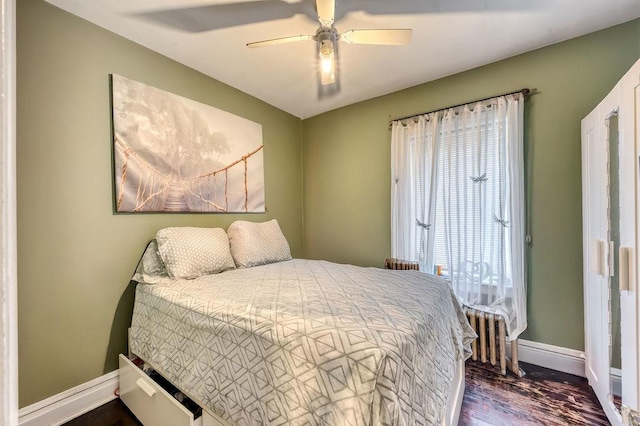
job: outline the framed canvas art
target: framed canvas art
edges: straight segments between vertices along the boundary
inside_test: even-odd
[[[115,212],[265,212],[262,128],[260,124],[210,106],[113,74],[112,79],[112,106],[115,206]]]

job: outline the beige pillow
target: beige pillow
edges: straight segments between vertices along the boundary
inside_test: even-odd
[[[249,267],[288,260],[292,259],[289,245],[279,226],[278,221],[274,219],[267,222],[259,223],[255,223],[244,221],[236,221],[229,226],[227,233],[229,239],[231,251],[235,263],[238,268]]]
[[[235,265],[229,249],[229,240],[223,228],[170,227],[158,231],[156,235],[158,246],[158,251],[169,275],[174,278],[194,278],[204,275],[222,272],[228,269],[234,269]]]
[[[132,279],[135,281],[149,283],[157,281],[159,279],[168,277],[167,271],[158,251],[158,246],[157,242],[154,238],[148,244],[137,266],[136,270]]]

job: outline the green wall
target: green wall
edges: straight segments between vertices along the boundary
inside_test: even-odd
[[[129,280],[147,242],[159,228],[170,226],[226,227],[236,219],[255,220],[278,219],[295,255],[300,256],[302,251],[302,186],[300,120],[271,106],[39,0],[17,1],[17,108],[19,363],[20,406],[25,406],[117,369],[117,353],[126,351],[126,330],[130,321],[133,295]],[[109,73],[116,73],[219,108],[262,124],[263,130],[267,214],[243,215],[170,215],[164,214],[116,215],[112,213],[112,175],[109,91]]]
[[[304,252],[307,257],[365,265],[381,266],[390,253],[390,142],[389,119],[437,109],[528,87],[539,92],[526,101],[525,136],[530,227],[533,240],[528,252],[528,328],[522,338],[579,350],[584,348],[583,328],[580,120],[602,99],[640,55],[640,20],[625,24],[385,96],[339,109],[303,121],[304,217]]]

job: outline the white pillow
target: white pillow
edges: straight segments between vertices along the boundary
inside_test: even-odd
[[[267,222],[259,223],[255,223],[244,221],[235,221],[228,227],[227,234],[229,239],[231,251],[235,263],[238,268],[249,267],[288,260],[292,259],[289,245],[279,226],[278,221],[274,219]]]
[[[229,240],[223,228],[170,227],[157,231],[156,238],[158,245],[158,251],[170,276],[174,278],[194,278],[204,275],[216,273],[236,268],[229,249]]]

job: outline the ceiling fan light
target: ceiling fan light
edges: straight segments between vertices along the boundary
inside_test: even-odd
[[[333,58],[331,57],[326,57],[321,59],[321,63],[322,73],[324,74],[328,74],[332,73],[334,67],[333,66]]]
[[[325,39],[320,41],[319,52],[320,74],[322,86],[335,83],[336,79],[336,72],[335,74],[336,66],[335,55],[333,43],[332,39]]]

